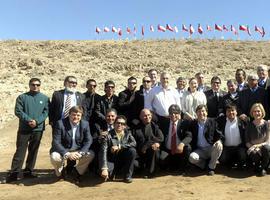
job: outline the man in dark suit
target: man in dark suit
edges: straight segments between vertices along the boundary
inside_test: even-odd
[[[83,97],[81,93],[76,91],[77,81],[77,79],[73,76],[67,76],[64,81],[64,83],[65,89],[57,91],[53,93],[51,102],[49,110],[49,120],[53,128],[55,124],[58,120],[68,117],[69,109],[74,106],[78,105],[82,105]]]
[[[227,104],[225,108],[226,114],[226,116],[221,116],[217,119],[218,125],[218,129],[223,135],[222,140],[223,146],[223,150],[219,160],[221,163],[226,165],[229,167],[235,166],[233,165],[237,163],[237,167],[241,169],[244,165],[246,160],[245,135],[245,131],[246,123],[237,117],[237,108],[235,104]]]
[[[202,72],[199,72],[195,74],[195,77],[198,83],[198,87],[197,90],[203,92],[204,92],[211,89],[209,86],[205,85],[204,80],[204,76]]]
[[[243,90],[248,88],[248,84],[246,82],[246,72],[242,69],[237,69],[235,73],[235,78],[237,82],[237,91],[239,92]]]
[[[128,183],[132,183],[132,178],[134,166],[134,162],[136,157],[136,142],[130,131],[127,129],[126,120],[125,116],[118,115],[115,121],[114,125],[114,129],[108,132],[107,136],[101,140],[101,148],[99,154],[99,159],[101,171],[101,175],[106,181],[110,176],[114,180],[117,175],[119,175],[121,168],[124,176],[124,182]]]
[[[151,111],[147,109],[142,109],[141,112],[140,116],[141,122],[134,131],[133,135],[136,141],[137,145],[137,152],[139,156],[139,166],[144,172],[145,178],[152,177],[153,177],[156,170],[156,166],[159,156],[158,157],[159,151],[159,149],[160,145],[164,138],[162,133],[158,126],[153,122],[152,121],[152,115]]]
[[[85,173],[89,164],[94,158],[94,152],[89,150],[92,143],[92,139],[88,122],[84,120],[81,120],[83,112],[82,106],[73,106],[69,111],[69,115],[67,118],[57,121],[53,130],[53,136],[52,147],[50,153],[51,162],[55,170],[56,176],[60,178],[65,178],[65,172],[70,172],[74,171],[76,176],[75,177],[75,181],[80,181],[81,176]],[[67,171],[64,168],[66,160],[68,164]]]
[[[132,112],[133,106],[133,105],[135,102],[135,92],[137,85],[137,80],[135,77],[131,76],[132,77],[128,78],[128,83],[127,88],[123,91],[120,92],[118,96],[118,114],[123,115],[127,118],[127,122],[128,126],[132,127],[132,120],[136,118],[134,112]]]
[[[166,131],[164,133],[164,137],[165,139],[161,149],[162,149],[161,158],[161,164],[163,164],[163,167],[168,167],[171,169],[175,170],[180,170],[180,172],[185,172],[187,167],[189,156],[191,152],[191,146],[192,134],[189,130],[189,122],[181,119],[181,112],[180,107],[176,104],[172,104],[169,108],[169,114],[170,120],[166,127]],[[164,157],[162,156],[168,154]],[[166,153],[162,152],[165,151]]]
[[[118,111],[118,97],[114,94],[115,92],[115,83],[112,81],[110,80],[105,82],[104,87],[105,94],[101,97],[99,103],[98,101],[97,105],[95,109],[95,113],[97,117],[97,123],[102,126],[102,124],[106,124],[106,117],[107,109],[113,108]]]
[[[218,76],[214,76],[211,80],[211,89],[207,91],[205,91],[205,95],[207,99],[207,102],[208,116],[212,118],[216,118],[220,114],[221,110],[220,111],[223,96],[227,93],[226,92],[220,89],[221,81],[221,80]]]
[[[215,120],[207,117],[207,107],[204,105],[199,105],[196,109],[197,119],[192,122],[190,126],[192,133],[192,146],[193,152],[190,154],[189,161],[193,164],[203,169],[207,168],[208,172],[208,175],[214,175],[215,173],[216,164],[222,152],[223,146],[221,140],[223,136],[221,132],[217,128],[217,124]],[[207,163],[208,159],[210,161]]]
[[[258,86],[263,88],[266,89],[266,84],[269,77],[268,76],[268,66],[266,65],[259,65],[257,68],[257,74],[259,79],[258,80]]]
[[[247,121],[249,116],[250,116],[250,112],[251,106],[255,103],[261,103],[268,114],[269,110],[268,106],[266,90],[265,89],[258,86],[258,77],[255,75],[249,75],[248,78],[248,84],[249,88],[244,90],[239,93],[239,99],[237,107],[238,107],[238,111],[240,119]],[[267,114],[266,119],[268,116]]]

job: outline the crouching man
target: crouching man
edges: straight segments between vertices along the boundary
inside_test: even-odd
[[[82,106],[75,106],[70,109],[68,117],[57,122],[53,131],[53,136],[52,147],[50,153],[51,162],[55,170],[56,176],[60,179],[65,179],[65,175],[70,173],[75,174],[74,178],[77,183],[81,181],[81,177],[87,169],[89,164],[94,158],[94,152],[89,149],[92,143],[92,137],[90,133],[89,125],[87,121],[81,120],[83,112]]]

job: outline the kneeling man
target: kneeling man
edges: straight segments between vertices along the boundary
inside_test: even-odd
[[[89,164],[94,158],[94,154],[92,151],[88,151],[92,143],[92,137],[90,133],[89,125],[87,121],[81,120],[83,112],[82,106],[75,106],[70,109],[68,117],[57,122],[53,131],[53,136],[52,147],[50,151],[51,162],[55,169],[56,176],[60,178],[65,178],[65,171],[64,167],[66,162],[75,164],[75,167],[71,166],[72,170],[74,171],[76,175],[75,180],[80,182],[81,175],[83,175],[87,169]]]

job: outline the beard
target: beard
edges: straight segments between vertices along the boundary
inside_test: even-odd
[[[76,88],[72,87],[67,87],[65,88],[67,92],[75,93],[76,92]]]

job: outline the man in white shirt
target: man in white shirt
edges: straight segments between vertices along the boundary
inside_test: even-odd
[[[160,77],[161,86],[156,87],[152,88],[152,89],[146,99],[145,104],[145,108],[149,109],[150,110],[154,113],[155,113],[158,119],[158,124],[163,132],[165,131],[166,124],[168,123],[169,119],[169,111],[168,113],[169,107],[173,104],[178,104],[181,110],[181,106],[179,94],[177,90],[169,85],[170,76],[167,72],[163,72]]]
[[[178,91],[180,98],[181,106],[183,109],[184,101],[183,94],[187,91],[186,87],[187,81],[185,78],[181,77],[179,77],[176,82],[177,87],[177,91]]]
[[[89,164],[94,158],[94,152],[89,149],[92,143],[92,139],[88,122],[84,120],[81,120],[83,112],[82,106],[73,106],[69,111],[69,117],[61,120],[57,121],[53,130],[53,136],[52,147],[50,153],[51,162],[55,170],[56,176],[60,179],[65,179],[68,174],[76,173],[74,178],[77,184],[81,181],[81,177],[86,171]],[[67,165],[65,169],[64,167]]]
[[[223,150],[219,160],[221,163],[226,165],[229,167],[231,167],[235,165],[233,164],[237,164],[237,168],[241,169],[244,165],[246,160],[245,136],[245,127],[246,123],[238,118],[237,115],[237,108],[235,104],[229,104],[225,106],[226,112],[226,116],[222,116],[217,119],[219,132],[222,132],[223,136],[222,143],[223,141]]]

